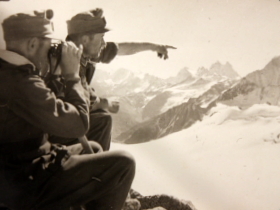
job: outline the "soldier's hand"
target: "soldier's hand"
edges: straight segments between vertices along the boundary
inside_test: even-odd
[[[66,80],[79,78],[79,72],[80,60],[83,50],[81,45],[78,49],[73,42],[63,42],[62,51],[62,56],[60,65],[61,69],[61,73],[62,75]]]
[[[112,113],[118,113],[119,109],[119,102],[117,101],[107,101],[109,102],[108,105],[109,103],[108,107],[108,111]]]
[[[117,113],[119,110],[119,102],[117,101],[111,101],[110,99],[104,98],[99,98],[99,101],[95,103],[92,107],[92,110],[102,109],[107,110],[112,113]]]
[[[158,57],[161,58],[165,59],[164,60],[168,59],[168,49],[176,49],[178,48],[168,45],[157,45],[156,49]]]

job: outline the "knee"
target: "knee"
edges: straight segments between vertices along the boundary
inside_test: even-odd
[[[97,118],[100,122],[100,120],[107,122],[112,122],[112,117],[110,113],[103,111],[105,112],[96,112],[90,113],[90,120],[95,121],[96,121]]]
[[[135,171],[136,163],[134,157],[129,153],[125,151],[117,151],[118,161],[119,165],[125,168],[131,169],[131,170]]]
[[[107,113],[98,113],[98,115],[95,113],[90,114],[90,128],[96,128],[96,126],[98,127],[103,126],[101,127],[106,127],[111,128],[112,126],[112,121],[113,123],[112,117],[109,113],[105,112]]]

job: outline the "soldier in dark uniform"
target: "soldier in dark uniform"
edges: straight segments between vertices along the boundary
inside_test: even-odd
[[[87,134],[87,137],[96,141],[101,145],[104,150],[109,150],[111,139],[112,119],[110,115],[107,111],[114,113],[118,112],[119,108],[119,103],[115,101],[109,101],[108,99],[99,97],[97,95],[90,85],[96,67],[96,63],[109,63],[118,55],[131,55],[139,52],[148,51],[155,51],[161,58],[168,59],[168,49],[175,49],[174,47],[166,45],[161,45],[152,43],[140,42],[127,42],[123,43],[105,42],[104,39],[105,33],[110,30],[106,27],[106,21],[102,9],[96,9],[86,12],[80,13],[71,18],[71,20],[67,21],[68,35],[66,40],[75,42],[76,46],[83,45],[83,53],[81,61],[80,75],[82,79],[82,83],[85,88],[89,90],[91,97],[90,120],[90,128]]]
[[[117,210],[121,209],[131,186],[135,171],[135,163],[131,155],[123,151],[103,152],[99,143],[89,142],[95,154],[85,154],[81,144],[66,146],[50,143],[49,134],[65,138],[77,138],[85,135],[89,128],[89,99],[87,91],[82,87],[79,72],[79,63],[83,49],[79,49],[72,43],[62,43],[61,74],[64,80],[64,98],[59,98],[47,87],[45,82],[42,78],[49,69],[48,53],[51,45],[51,36],[53,32],[53,26],[51,20],[53,14],[51,10],[44,12],[35,12],[28,14],[16,14],[5,19],[2,24],[7,50],[0,50],[0,203],[4,203],[9,208],[14,210],[69,209],[73,207],[84,205],[87,210],[105,210],[112,209]]]

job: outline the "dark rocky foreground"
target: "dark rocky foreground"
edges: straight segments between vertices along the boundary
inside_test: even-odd
[[[157,195],[148,196],[144,196],[133,190],[130,190],[129,196],[128,197],[122,210],[197,210],[190,201],[181,200],[176,198],[175,197],[163,194]],[[2,204],[0,203],[0,210],[11,210],[7,208]],[[84,208],[77,208],[77,209],[82,210],[84,210]],[[71,210],[75,210],[75,209],[71,209]]]
[[[190,201],[180,200],[172,196],[167,195],[163,194],[157,195],[148,196],[144,196],[133,190],[131,190],[128,198],[125,203],[123,210],[196,210],[196,209]]]

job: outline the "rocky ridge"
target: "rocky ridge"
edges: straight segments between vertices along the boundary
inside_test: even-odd
[[[178,199],[172,196],[163,194],[160,195],[144,196],[133,190],[131,190],[127,199],[124,206],[123,210],[196,210],[196,209],[193,204],[189,201],[183,200]]]

